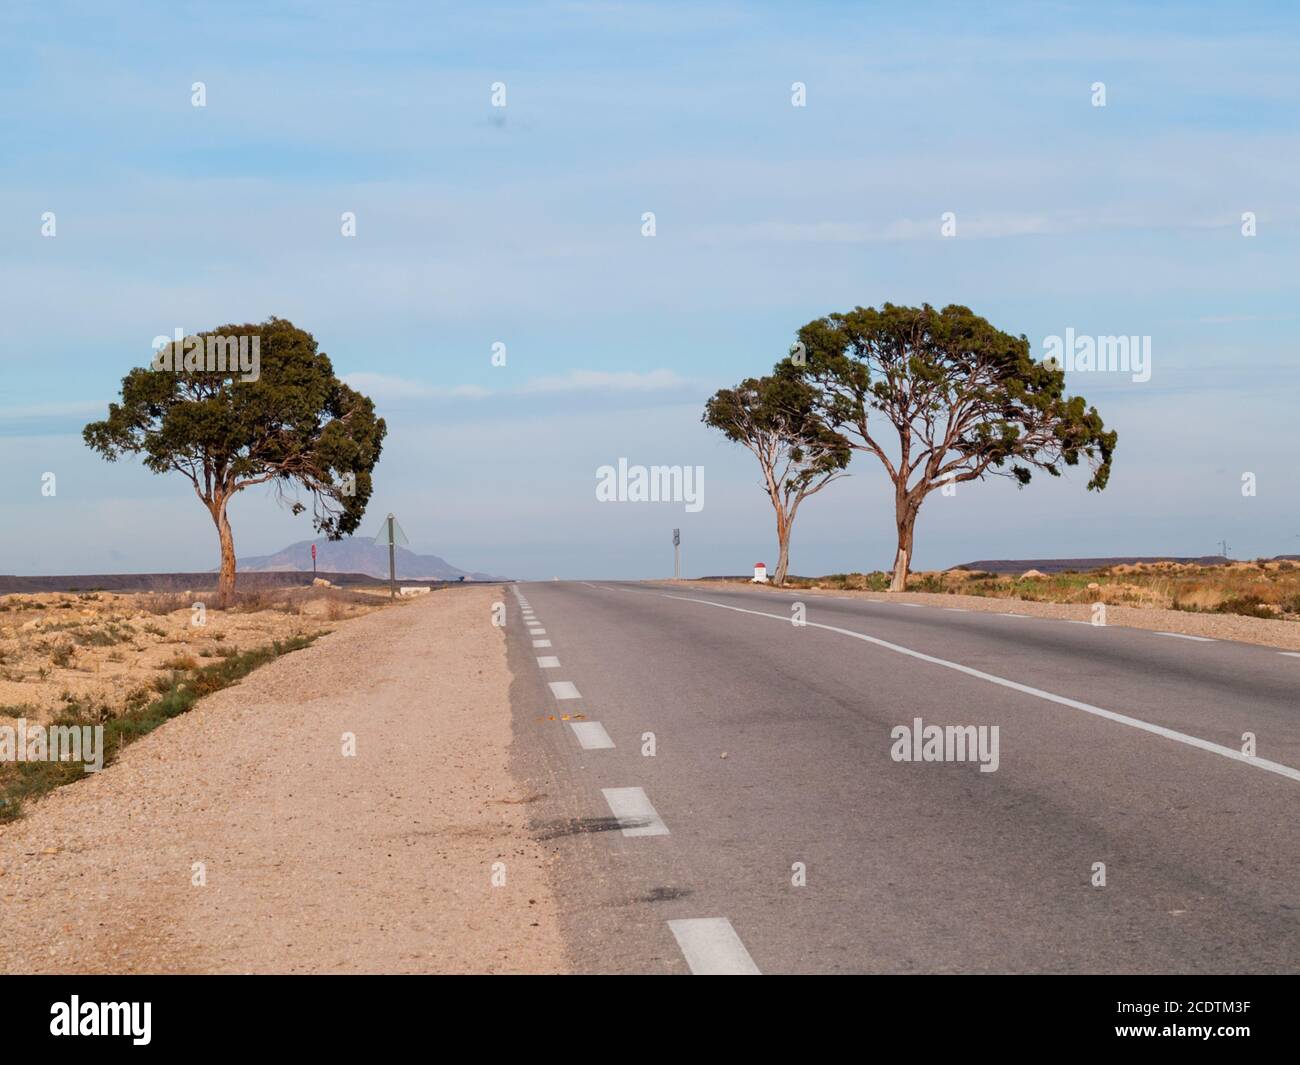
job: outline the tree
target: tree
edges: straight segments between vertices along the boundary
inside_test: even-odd
[[[1092,472],[1088,490],[1105,489],[1118,434],[1105,430],[1101,416],[1080,397],[1065,396],[1062,368],[1032,359],[1028,339],[1003,333],[964,306],[911,308],[885,304],[878,310],[859,307],[810,322],[798,331],[804,357],[781,362],[777,373],[812,384],[818,391],[817,411],[828,425],[845,435],[850,447],[876,456],[894,484],[897,545],[890,591],[905,591],[917,514],[927,494],[945,485],[1002,475],[1027,486],[1035,469],[1059,477],[1062,468],[1087,460]]]
[[[272,317],[262,324],[226,325],[159,349],[150,368],[133,368],[122,381],[121,403],[110,403],[107,418],[84,427],[83,441],[110,462],[127,453],[140,455],[145,466],[155,473],[179,472],[188,478],[218,529],[221,562],[218,595],[222,607],[233,601],[236,560],[227,507],[234,495],[256,484],[272,483],[283,501],[286,491],[304,487],[312,499],[314,527],[334,541],[356,530],[372,493],[372,472],[380,457],[386,424],[375,416],[373,401],[342,383],[312,335],[286,320]],[[228,370],[223,343],[244,337],[242,366],[232,356]],[[290,507],[295,515],[307,509],[295,496]]]
[[[707,403],[702,421],[749,449],[759,459],[766,491],[776,513],[779,558],[774,577],[776,585],[783,585],[787,575],[792,527],[800,504],[841,475],[852,454],[844,438],[830,429],[815,412],[816,391],[803,381],[789,377],[770,376],[743,380],[736,388],[719,390]]]

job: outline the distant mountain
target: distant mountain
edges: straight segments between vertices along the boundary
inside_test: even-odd
[[[290,545],[275,554],[237,559],[237,566],[240,571],[251,572],[290,571],[310,573],[312,569],[311,547],[314,542],[317,548],[316,568],[321,572],[358,573],[385,579],[389,576],[388,546],[376,545],[371,539],[353,537],[337,541],[321,540],[305,540]],[[399,546],[395,554],[396,578],[414,580],[455,580],[463,576],[468,580],[491,580],[500,579],[487,574],[464,571],[433,555],[421,555]]]

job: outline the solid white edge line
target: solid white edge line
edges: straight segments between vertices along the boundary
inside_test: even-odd
[[[1257,768],[1300,782],[1300,770],[1265,759],[1246,755],[1235,749],[1122,714],[1042,690],[967,666],[920,652],[868,635],[821,623],[806,621],[804,627],[813,627],[855,638],[910,657],[946,668],[1010,689],[1179,742]],[[665,597],[778,620],[788,624],[790,620],[783,615],[739,608],[702,599],[664,594]]]
[[[667,922],[693,975],[762,975],[728,919],[719,917],[671,920]]]
[[[1160,631],[1155,631],[1154,634],[1156,635],[1193,641],[1200,642],[1217,642],[1216,639],[1186,634]]]
[[[612,749],[616,746],[601,723],[597,721],[568,722],[581,747],[585,750]]]
[[[1279,651],[1278,653],[1284,656],[1291,657],[1300,658],[1300,652]]]
[[[621,827],[622,836],[630,837],[670,835],[669,831],[655,810],[644,790],[639,787],[602,788],[602,793],[612,813],[621,825],[625,822],[635,822],[627,827]]]

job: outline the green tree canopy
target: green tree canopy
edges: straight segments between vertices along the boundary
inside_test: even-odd
[[[802,501],[841,475],[852,454],[846,440],[827,426],[816,410],[818,394],[808,383],[792,376],[773,376],[746,379],[734,388],[719,390],[707,403],[702,420],[752,452],[761,464],[764,488],[776,512],[779,558],[774,578],[778,586],[784,583],[788,569],[790,537],[795,516]]]
[[[273,317],[260,324],[229,324],[204,332],[168,347],[150,367],[133,369],[122,380],[121,401],[110,404],[107,418],[87,425],[82,432],[86,444],[110,461],[133,453],[154,473],[179,472],[188,479],[217,526],[221,547],[220,600],[228,605],[235,585],[235,555],[226,506],[235,494],[256,484],[272,483],[283,498],[292,493],[291,508],[296,515],[307,508],[296,496],[301,488],[311,497],[315,529],[336,540],[358,528],[372,491],[372,472],[380,457],[387,425],[375,415],[373,402],[338,379],[327,355],[318,351],[315,337],[288,321]],[[211,369],[202,357],[216,337],[245,337],[260,361],[256,374]],[[154,368],[160,361],[176,369]]]
[[[885,303],[879,310],[859,307],[812,321],[798,331],[802,357],[784,360],[778,373],[809,383],[819,392],[817,410],[829,425],[844,434],[851,447],[872,454],[883,464],[895,487],[895,514],[899,537],[892,588],[903,590],[912,553],[912,538],[918,509],[928,493],[945,485],[1003,474],[1026,486],[1036,469],[1058,477],[1063,467],[1087,462],[1092,472],[1087,488],[1101,490],[1107,484],[1117,437],[1082,397],[1065,395],[1063,369],[1033,359],[1027,338],[1002,332],[964,306],[906,307]]]

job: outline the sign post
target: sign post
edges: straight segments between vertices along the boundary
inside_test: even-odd
[[[387,517],[387,528],[390,566],[390,597],[396,599],[395,570],[395,547],[393,534],[394,526],[394,516],[390,512]]]
[[[680,558],[680,529],[676,528],[673,531],[674,559],[674,579],[679,581],[681,577]]]
[[[395,577],[395,548],[397,544],[405,544],[409,542],[393,514],[389,512],[380,531],[376,536],[374,542],[378,545],[387,544],[389,551],[390,573],[390,595],[394,600],[397,596]]]
[[[311,555],[313,566],[313,578],[315,581],[317,574],[317,547],[314,542],[311,546]]]

